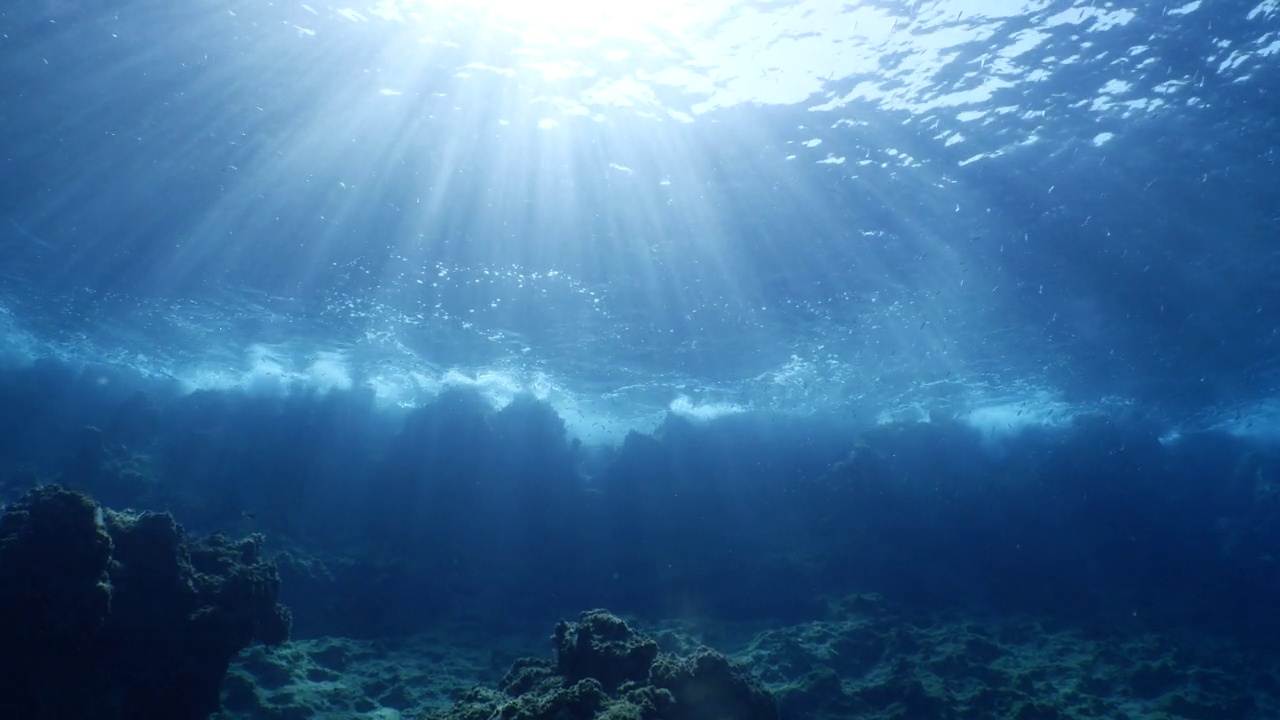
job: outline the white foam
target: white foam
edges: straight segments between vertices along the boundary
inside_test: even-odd
[[[684,395],[680,395],[669,404],[668,408],[670,412],[676,415],[699,421],[710,421],[723,417],[742,413],[748,411],[747,407],[739,404],[726,402],[697,402]]]
[[[964,416],[964,420],[988,438],[1013,437],[1033,428],[1060,427],[1070,422],[1075,412],[1065,403],[1045,398],[1030,398],[1020,401],[981,406],[973,409]]]

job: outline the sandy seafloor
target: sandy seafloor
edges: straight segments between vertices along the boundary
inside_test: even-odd
[[[638,631],[655,639],[663,651],[685,654],[702,644],[724,653],[759,677],[776,698],[784,720],[955,718],[1029,720],[1103,719],[1114,720],[1238,720],[1280,717],[1280,664],[1266,654],[1204,637],[1157,635],[1134,629],[1069,627],[1026,617],[976,617],[957,614],[906,615],[898,613],[877,595],[847,597],[823,619],[774,627],[703,622],[632,623]],[[245,651],[234,664],[224,685],[224,711],[214,716],[218,720],[262,719],[279,720],[362,718],[384,720],[439,718],[463,692],[475,685],[495,686],[515,657],[551,658],[550,629],[496,632],[477,623],[459,624],[411,637],[373,641],[324,638],[294,641],[277,648],[255,647]]]

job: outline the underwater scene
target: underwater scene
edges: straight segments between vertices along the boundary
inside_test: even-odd
[[[1280,717],[1280,0],[364,0],[351,4],[254,0],[8,0],[0,19],[0,717],[90,720],[1272,720]]]

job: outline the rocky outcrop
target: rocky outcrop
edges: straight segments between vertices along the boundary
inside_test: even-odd
[[[703,647],[685,659],[660,652],[657,644],[605,610],[594,610],[582,614],[577,622],[559,622],[552,640],[556,650],[556,661],[528,658],[517,660],[495,690],[478,687],[466,693],[450,710],[425,714],[424,720],[475,720],[498,717],[508,720],[554,720],[568,718],[587,720],[692,720],[702,718],[733,718],[737,720],[777,720],[778,714],[773,698],[755,678],[720,654]]]
[[[92,718],[96,720],[193,719],[206,717],[219,708],[220,685],[232,658],[254,640],[277,644],[288,638],[290,615],[277,601],[279,578],[274,564],[261,558],[261,536],[235,541],[222,537],[190,538],[168,513],[112,513],[82,494],[56,486],[42,486],[7,507],[0,519],[0,664],[7,690],[0,696],[0,717]]]

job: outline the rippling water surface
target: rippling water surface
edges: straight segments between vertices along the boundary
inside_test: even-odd
[[[1280,3],[1022,1],[537,3],[387,2],[342,6],[233,0],[182,3],[60,0],[11,4],[0,15],[0,323],[10,363],[45,355],[124,368],[187,388],[236,387],[258,392],[367,385],[387,404],[410,404],[452,385],[478,385],[498,404],[524,390],[552,401],[584,441],[613,441],[630,428],[649,428],[668,410],[699,417],[757,411],[829,414],[851,424],[955,414],[996,429],[1102,408],[1139,409],[1175,428],[1233,424],[1256,433],[1274,413],[1280,297],[1277,283]]]

